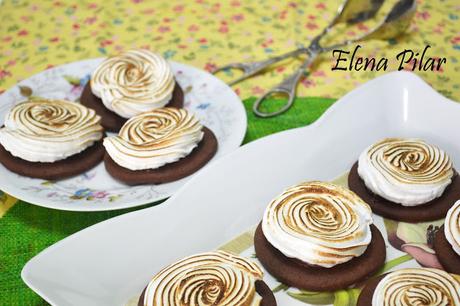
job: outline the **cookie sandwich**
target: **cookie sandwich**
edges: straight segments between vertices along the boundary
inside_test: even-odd
[[[80,100],[82,104],[95,110],[102,119],[101,123],[107,131],[118,132],[124,123],[130,118],[144,112],[167,106],[182,108],[184,97],[182,89],[175,80],[172,70],[168,62],[160,55],[144,49],[135,49],[108,58],[101,63],[92,74],[90,80],[85,87]]]
[[[423,222],[441,219],[445,217],[449,209],[458,198],[460,191],[460,181],[448,154],[439,148],[420,139],[402,138],[387,138],[372,145],[363,151],[358,160],[351,169],[348,180],[349,188],[356,193],[371,206],[374,213],[390,219],[407,222]]]
[[[262,281],[263,273],[260,267],[255,263],[245,258],[222,251],[214,251],[191,256],[183,259],[166,267],[153,277],[141,294],[138,304],[140,306],[177,306],[181,305],[220,306],[276,306],[276,300],[270,288]]]
[[[434,305],[450,305],[448,306],[460,305],[460,276],[456,275],[452,275],[444,271],[431,268],[408,268],[398,270],[376,278],[369,281],[361,292],[356,306],[371,306]]]
[[[286,189],[281,195],[272,200],[266,209],[262,221],[256,229],[254,240],[254,244],[257,257],[267,271],[284,284],[301,289],[311,291],[333,291],[346,288],[365,279],[376,272],[384,263],[386,255],[386,247],[382,236],[377,227],[373,225],[372,214],[370,207],[354,193],[345,188],[329,183],[314,181],[299,184]]]
[[[434,248],[438,259],[445,270],[451,273],[460,274],[460,200],[458,200],[451,208],[448,212],[444,224],[436,233],[434,241]]]
[[[216,153],[218,144],[215,136],[211,130],[202,125],[197,117],[185,109],[166,107],[143,113],[132,118],[127,121],[116,136],[112,136],[104,138],[104,145],[106,152],[104,159],[105,167],[111,176],[129,185],[144,184],[156,184],[174,181],[194,173],[206,164]]]
[[[100,117],[92,110],[78,103],[62,100],[54,100],[38,98],[16,104],[6,115],[4,125],[0,130],[0,162],[11,171],[24,176],[53,180],[62,179],[82,173],[90,169],[99,163],[104,155],[104,149],[102,145],[103,129],[100,123]]]

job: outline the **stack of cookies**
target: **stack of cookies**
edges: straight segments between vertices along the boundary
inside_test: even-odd
[[[441,305],[460,305],[460,276],[449,273],[460,273],[460,202],[452,199],[459,198],[457,174],[448,155],[437,147],[418,139],[391,138],[382,140],[366,149],[353,167],[349,176],[349,189],[330,183],[315,181],[304,182],[288,188],[269,203],[255,232],[254,241],[256,256],[266,271],[283,284],[310,292],[330,292],[358,286],[363,288],[358,299],[358,306]],[[197,305],[277,305],[273,295],[262,281],[262,271],[258,265],[238,256],[223,252],[211,252],[188,257],[165,268],[155,275],[144,290],[139,300],[139,306],[156,305],[188,305],[191,300]],[[386,261],[386,245],[381,233],[374,224],[373,213],[397,220],[408,222],[428,221],[446,217],[445,225],[437,233],[434,245],[439,258],[446,271],[430,268],[401,269],[381,276],[375,276]]]
[[[184,109],[166,107],[143,113],[132,118],[127,121],[116,136],[112,136],[104,138],[104,146],[106,150],[104,161],[107,171],[114,177],[128,184],[159,183],[173,181],[189,175],[205,165],[213,156],[217,149],[217,141],[213,133],[208,128],[204,127],[194,115]]]
[[[92,168],[104,160],[107,171],[115,178],[127,184],[154,184],[174,181],[189,175],[201,168],[213,157],[217,150],[217,140],[213,132],[201,124],[195,115],[182,108],[184,100],[183,91],[175,80],[170,65],[163,57],[147,50],[131,50],[103,61],[93,73],[81,96],[81,104],[68,101],[36,98],[16,104],[6,116],[4,127],[0,128],[0,162],[8,169],[21,175],[50,180],[57,180],[80,174]],[[118,133],[118,135],[105,137],[104,131]]]
[[[373,223],[371,208],[353,192],[345,188],[329,183],[313,181],[299,184],[286,189],[283,193],[271,201],[265,211],[263,218],[256,231],[254,239],[254,244],[257,257],[265,268],[277,279],[286,285],[310,291],[332,291],[346,288],[371,276],[384,264],[386,256],[385,242],[380,232]]]
[[[329,292],[364,284],[364,288],[360,295],[358,305],[366,306],[429,305],[460,305],[460,275],[460,260],[460,187],[457,173],[448,154],[439,148],[420,139],[388,138],[374,144],[364,150],[349,173],[349,189],[329,183],[314,181],[306,182],[290,187],[270,202],[255,233],[254,244],[257,257],[268,272],[283,284],[311,292]],[[372,213],[391,219],[406,222],[432,221],[445,218],[445,225],[437,231],[434,241],[434,246],[437,256],[445,271],[431,268],[401,269],[376,278],[375,273],[384,265],[386,254],[386,246],[383,237],[373,222]]]
[[[60,179],[79,174],[88,170],[96,165],[102,160],[104,153],[102,142],[104,135],[103,128],[100,124],[100,118],[94,111],[74,102],[59,100],[36,99],[16,104],[6,116],[4,126],[0,130],[0,162],[8,169],[18,174],[35,178],[41,178],[51,180]]]
[[[387,138],[372,145],[362,152],[359,159],[351,169],[348,182],[350,188],[372,207],[373,212],[389,219],[407,222],[423,222],[436,220],[444,218],[450,208],[460,197],[460,181],[448,154],[439,148],[419,139]]]
[[[358,306],[405,305],[460,305],[460,275],[460,271],[460,182],[450,157],[445,151],[421,139],[403,138],[386,138],[372,145],[362,152],[357,163],[351,169],[348,182],[351,189],[370,205],[374,213],[390,219],[409,223],[434,221],[445,218],[445,224],[435,233],[434,246],[437,257],[445,271],[431,268],[401,269],[370,280],[364,288],[359,297]]]
[[[460,200],[455,203],[455,204],[448,212],[443,226],[437,231],[434,243],[434,247],[438,258],[445,270],[451,273],[460,274]]]
[[[167,106],[178,108],[183,108],[184,94],[179,84],[175,81],[173,73],[167,61],[159,55],[146,50],[132,50],[107,59],[100,64],[92,74],[91,78],[85,87],[80,100],[82,104],[95,110],[101,118],[101,123],[107,131],[118,132],[128,119],[145,112]]]

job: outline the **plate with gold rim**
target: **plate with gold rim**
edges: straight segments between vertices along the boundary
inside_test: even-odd
[[[170,183],[151,185],[128,186],[112,178],[101,163],[92,169],[80,175],[64,180],[50,181],[25,177],[13,173],[0,164],[0,190],[27,202],[46,207],[63,210],[80,211],[95,211],[112,210],[132,207],[155,202],[169,197],[197,173]],[[211,163],[240,146],[245,134],[247,123],[246,112],[239,97],[224,82],[204,71],[191,66],[171,61],[171,65],[177,81],[185,91],[184,107],[197,115],[203,124],[210,128],[216,136],[218,141],[218,150]],[[3,93],[0,97],[0,126],[2,125],[5,115],[13,105],[32,96],[70,100],[77,101],[91,73],[104,58],[98,58],[75,62],[51,68],[22,81],[12,88]]]

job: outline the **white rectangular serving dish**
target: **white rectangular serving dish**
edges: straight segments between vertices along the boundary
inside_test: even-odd
[[[26,264],[22,272],[23,281],[50,303],[56,305],[123,305],[142,290],[154,273],[164,266],[187,255],[214,249],[258,223],[268,202],[286,187],[304,180],[330,180],[347,171],[365,147],[381,138],[391,136],[420,137],[443,148],[452,156],[455,165],[460,165],[460,142],[457,137],[460,130],[460,105],[440,95],[414,74],[406,72],[392,72],[362,85],[339,100],[315,124],[269,136],[244,146],[208,167],[190,181],[177,193],[161,205],[116,217],[81,231],[59,242],[40,253]],[[283,305],[298,305],[298,301],[291,299],[293,304],[283,301]]]

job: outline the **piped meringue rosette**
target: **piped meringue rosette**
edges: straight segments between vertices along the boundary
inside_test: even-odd
[[[444,151],[419,139],[388,138],[370,146],[359,157],[358,171],[359,175],[363,180],[367,188],[376,194],[390,201],[406,206],[414,206],[426,203],[441,196],[448,185],[452,182],[452,178],[454,174],[453,166],[450,158]]]
[[[257,264],[246,259],[223,251],[215,251],[195,255],[183,259],[161,270],[150,282],[145,290],[143,304],[145,306],[204,306],[208,305],[223,306],[253,306],[260,305],[261,298],[256,291],[255,282],[263,278],[263,272]]]
[[[433,306],[449,306],[460,305],[460,282],[453,275],[441,270],[429,268],[408,268],[399,270],[390,273],[381,280],[374,291],[372,298],[372,306],[412,306],[416,305]]]
[[[124,124],[117,136],[106,137],[103,142],[107,152],[114,162],[122,167],[133,170],[155,169],[169,163],[172,163],[190,154],[203,138],[203,127],[197,118],[191,113],[184,109],[169,108],[168,107],[155,110],[141,114],[130,119]]]
[[[460,200],[458,200],[451,208],[448,212],[445,220],[444,227],[444,233],[447,240],[452,247],[452,248],[460,257]]]
[[[170,66],[166,60],[160,55],[144,49],[128,51],[116,56],[111,57],[103,61],[92,74],[90,82],[92,93],[101,99],[105,107],[124,118],[130,118],[143,112],[162,107],[166,105],[171,99],[175,84],[174,76]]]
[[[342,187],[329,183],[313,181],[300,184],[289,188],[271,202],[265,211],[262,222],[263,234],[272,246],[288,257],[297,259],[308,264],[328,268],[348,261],[363,254],[370,243],[372,238],[370,227],[373,221],[370,207],[355,194],[351,191]]]
[[[37,98],[32,100],[21,102],[14,106],[6,116],[4,126],[0,131],[0,142],[4,148],[14,156],[30,162],[53,162],[61,160],[81,152],[92,145],[103,137],[103,129],[100,123],[100,117],[92,110],[81,105],[81,104],[63,100],[53,100]]]

